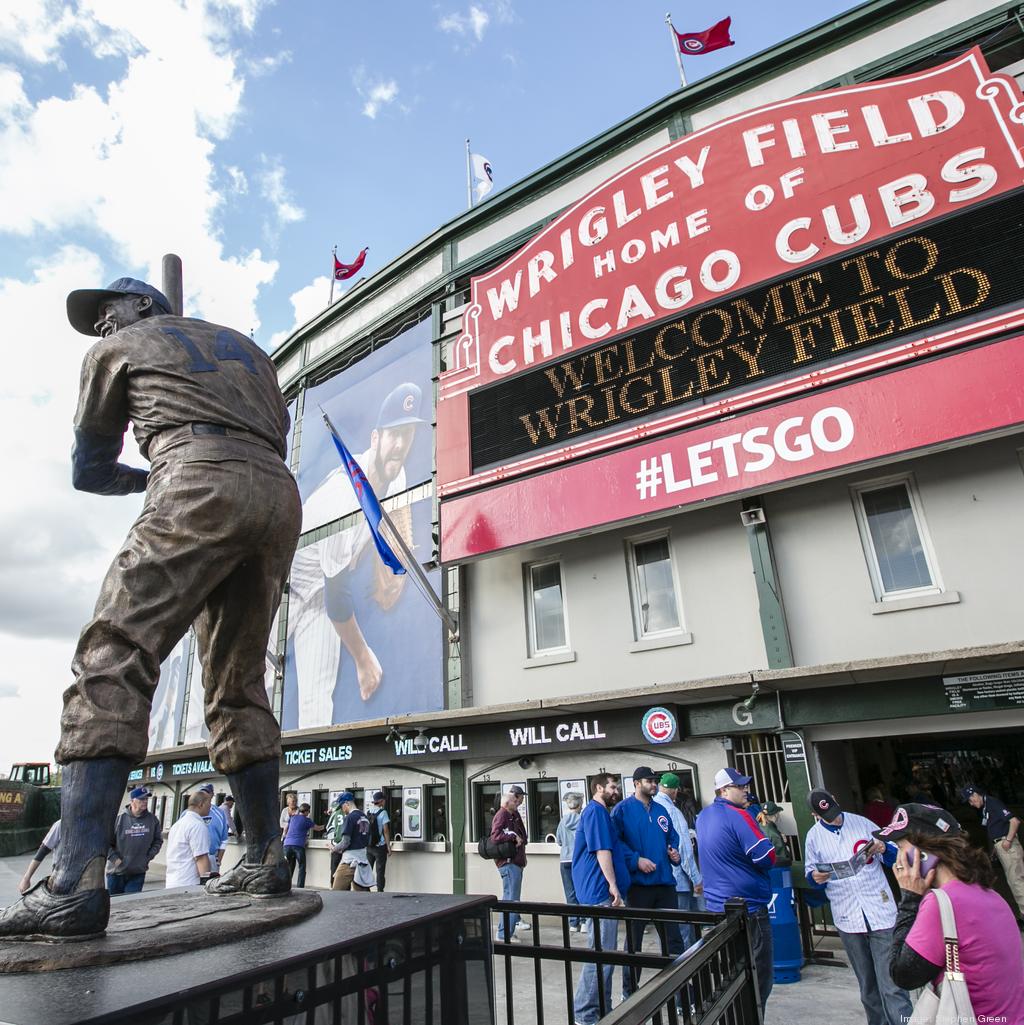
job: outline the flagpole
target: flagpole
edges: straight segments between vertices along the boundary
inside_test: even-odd
[[[335,279],[335,268],[337,245],[335,245],[332,250],[332,262],[330,278],[330,291],[329,306],[333,304],[333,295]]]
[[[467,191],[467,198],[468,208],[472,209],[473,205],[472,180],[470,139],[468,137],[465,142],[466,148]]]
[[[668,26],[678,69],[682,88],[686,88],[687,84],[684,70],[678,36],[672,23],[670,12],[666,12],[665,19]]]
[[[402,561],[407,571],[414,577],[418,589],[432,606],[448,630],[450,639],[457,640],[459,635],[457,622],[450,611],[443,604],[435,592],[418,561],[384,508],[380,506],[382,524],[386,526],[391,537],[403,557]],[[323,420],[335,440],[344,447],[345,446],[325,410],[320,407]]]

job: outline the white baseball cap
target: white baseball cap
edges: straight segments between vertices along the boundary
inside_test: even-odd
[[[751,781],[753,777],[743,775],[733,768],[726,767],[717,772],[714,779],[714,788],[717,790],[731,785],[740,786],[747,786]]]

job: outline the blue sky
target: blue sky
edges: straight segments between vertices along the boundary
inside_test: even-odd
[[[101,285],[125,273],[158,281],[161,255],[174,250],[184,258],[187,311],[255,334],[270,349],[326,304],[332,244],[346,261],[368,244],[370,274],[465,208],[465,137],[491,161],[499,190],[672,91],[679,82],[664,19],[666,0],[466,0],[383,3],[334,0],[21,0],[0,6],[0,319],[6,330],[5,373],[0,385],[0,458],[8,479],[0,499],[0,760],[49,758],[56,740],[60,702],[79,629],[89,615],[103,572],[141,505],[140,497],[113,499],[75,494],[69,484],[68,458],[79,368],[87,343],[66,324],[63,298],[71,288]],[[856,5],[840,0],[776,3],[715,0],[672,10],[679,31],[702,30],[731,14],[735,46],[686,61],[689,79],[697,80]],[[141,461],[130,443],[126,458]]]

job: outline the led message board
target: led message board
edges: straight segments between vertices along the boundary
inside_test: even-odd
[[[470,432],[474,469],[575,440],[606,428],[650,417],[670,408],[699,401],[748,385],[807,370],[863,350],[1024,301],[1024,190],[1004,197],[790,277],[740,293],[607,344],[600,345],[469,394]]]

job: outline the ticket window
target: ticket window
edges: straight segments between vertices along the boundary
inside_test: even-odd
[[[554,837],[561,817],[560,809],[558,779],[540,779],[528,781],[527,785],[529,793],[529,834],[539,842],[553,842],[548,839]]]
[[[384,788],[385,800],[385,805],[390,821],[391,839],[402,832],[403,787],[399,786],[389,786]]]
[[[310,816],[316,825],[326,825],[330,812],[330,791],[325,789],[323,790],[316,790],[312,792],[311,801],[311,811]]]
[[[436,842],[445,842],[449,837],[447,789],[446,784],[435,784],[424,787],[424,796],[426,816],[425,824],[430,832],[423,838]]]
[[[501,804],[500,783],[496,782],[473,783],[473,820],[477,837],[490,834],[493,818]]]

